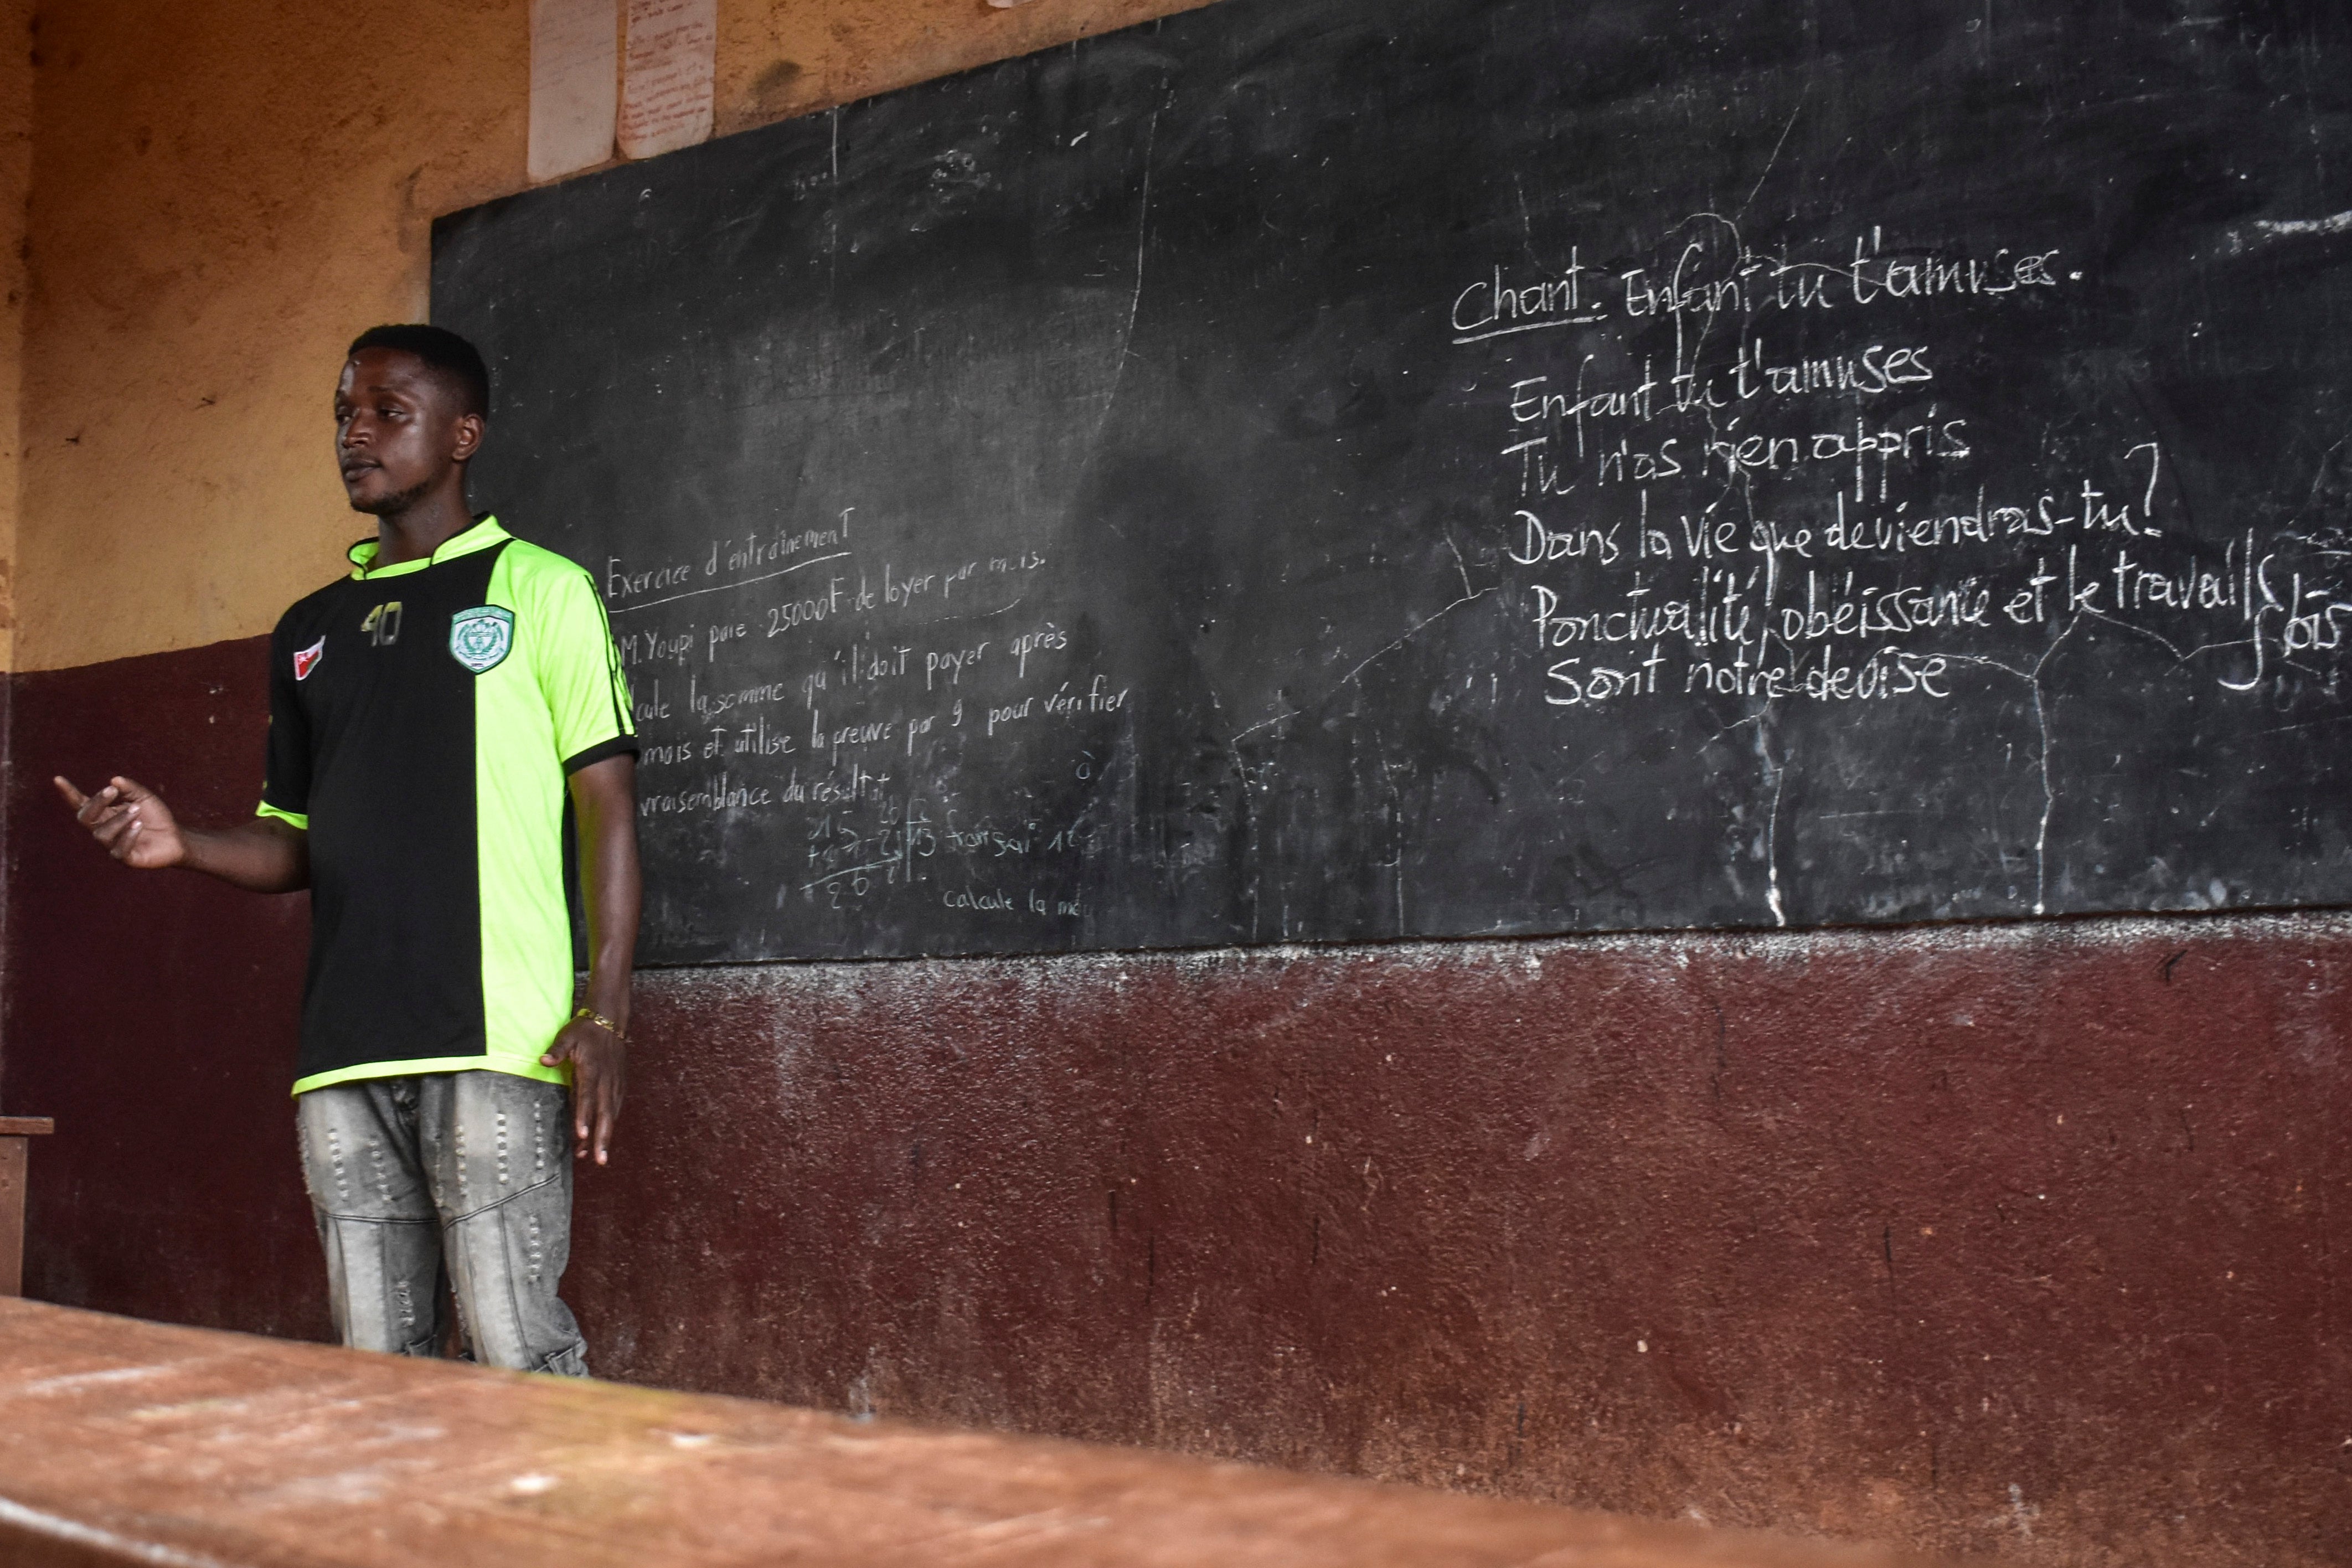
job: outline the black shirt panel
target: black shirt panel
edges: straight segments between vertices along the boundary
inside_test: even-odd
[[[308,816],[313,928],[298,1079],[378,1061],[478,1056],[486,1051],[482,970],[482,914],[477,850],[474,675],[448,651],[451,616],[482,605],[503,543],[416,571],[337,582],[292,605],[273,637],[270,777],[265,798],[272,807]]]

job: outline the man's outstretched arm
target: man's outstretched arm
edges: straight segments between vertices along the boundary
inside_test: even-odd
[[[79,820],[114,858],[137,869],[179,867],[202,871],[249,890],[281,894],[309,887],[308,834],[286,821],[262,816],[225,830],[183,828],[160,796],[134,781],[118,775],[99,792],[86,795],[61,775],[52,781]]]
[[[584,1017],[572,1020],[541,1060],[547,1066],[572,1063],[575,1153],[604,1165],[625,1087],[625,1036],[630,1016],[630,986],[643,895],[635,829],[635,755],[622,753],[590,764],[571,774],[569,785],[577,830],[591,963],[584,1007],[615,1026],[611,1031]]]

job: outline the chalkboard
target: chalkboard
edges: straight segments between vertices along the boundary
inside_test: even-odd
[[[475,498],[603,583],[639,706],[650,962],[1050,951],[2345,903],[2352,890],[2352,46],[2340,8],[2127,0],[1814,5],[1530,0],[1228,0],[1202,10],[468,210],[436,227],[434,315],[484,344],[498,397]]]

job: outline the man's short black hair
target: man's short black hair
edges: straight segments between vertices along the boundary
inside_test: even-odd
[[[489,377],[484,360],[471,342],[444,328],[423,323],[382,324],[359,334],[347,352],[347,358],[369,349],[391,350],[415,355],[460,396],[459,413],[473,413],[487,419],[489,410]]]

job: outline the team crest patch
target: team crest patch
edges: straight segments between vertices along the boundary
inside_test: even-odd
[[[450,652],[458,662],[478,676],[499,665],[511,650],[514,617],[511,612],[502,607],[485,605],[459,612],[452,617],[449,643]]]
[[[323,636],[309,648],[296,651],[292,657],[294,675],[298,682],[306,679],[322,658],[325,639]]]

